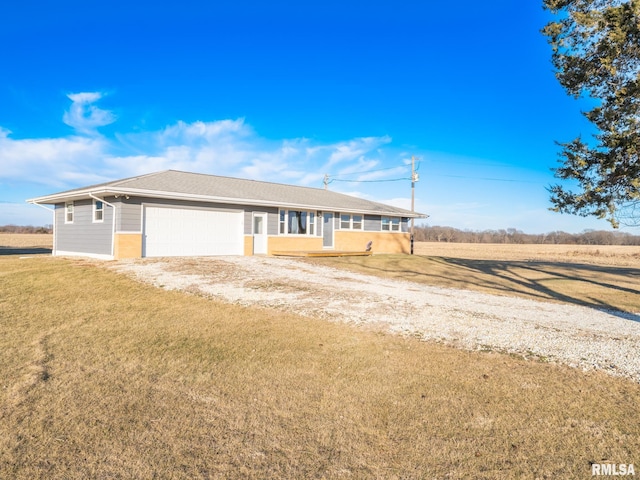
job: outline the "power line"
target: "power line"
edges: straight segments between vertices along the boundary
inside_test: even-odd
[[[371,170],[365,171],[355,172],[351,172],[333,175],[328,175],[331,177],[340,177],[352,175],[355,175],[371,173],[382,171],[391,170],[401,168],[405,168],[408,166],[406,165],[399,165],[397,166],[389,167]]]
[[[390,182],[407,180],[411,180],[412,179],[407,177],[405,178],[390,179],[372,180],[358,180],[336,179],[331,179],[328,183],[338,182],[359,183],[371,183]]]
[[[432,174],[431,177],[440,177],[457,178],[477,180],[492,181],[510,182],[517,183],[533,183],[537,184],[541,182],[521,180],[511,179],[492,178],[484,177],[476,177],[457,175]]]

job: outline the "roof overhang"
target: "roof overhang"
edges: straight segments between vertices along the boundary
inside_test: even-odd
[[[291,203],[276,201],[230,197],[225,197],[174,192],[168,192],[153,190],[119,188],[115,189],[108,187],[104,188],[88,189],[50,195],[26,200],[26,202],[33,204],[53,204],[90,198],[94,196],[103,197],[116,197],[123,196],[177,200],[259,206],[297,209],[304,210],[337,211],[347,213],[381,215],[398,216],[408,218],[428,218],[425,214],[403,210],[399,211],[387,211],[367,209],[357,209],[323,205]]]

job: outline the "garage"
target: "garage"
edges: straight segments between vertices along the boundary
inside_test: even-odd
[[[181,256],[242,255],[244,250],[243,245],[243,236],[244,228],[242,211],[229,211],[191,208],[174,208],[166,207],[144,206],[143,233],[143,257]]]

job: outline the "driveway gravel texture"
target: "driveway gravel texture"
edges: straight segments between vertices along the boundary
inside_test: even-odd
[[[245,306],[257,306],[276,309],[305,316],[368,326],[390,332],[444,343],[466,349],[498,351],[565,364],[586,370],[595,369],[640,382],[640,315],[608,311],[573,305],[552,303],[455,289],[441,288],[395,279],[386,279],[308,263],[302,260],[278,257],[239,257],[164,258],[123,261],[111,264],[115,269],[162,288],[182,290]]]

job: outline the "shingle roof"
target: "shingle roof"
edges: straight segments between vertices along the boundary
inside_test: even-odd
[[[409,217],[416,217],[424,215],[388,205],[322,189],[234,178],[169,170],[161,172],[109,182],[71,190],[29,200],[34,203],[55,203],[71,198],[78,198],[89,193],[103,195],[118,193],[142,196],[183,199],[188,198],[193,200],[248,204],[264,206],[297,207],[322,210],[330,210],[351,212],[376,213]]]

